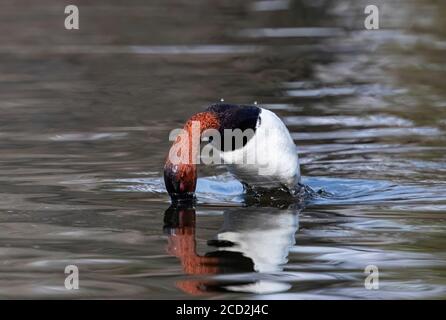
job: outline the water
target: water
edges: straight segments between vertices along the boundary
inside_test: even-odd
[[[80,31],[68,31],[63,28],[63,5],[54,0],[39,1],[9,0],[0,4],[0,143],[0,298],[221,298],[276,299],[375,298],[446,298],[446,157],[446,88],[444,80],[446,72],[446,5],[439,1],[375,1],[381,9],[381,31],[365,31],[363,25],[365,1],[167,1],[110,1],[80,2]],[[162,165],[169,146],[168,132],[182,125],[187,117],[222,98],[229,103],[257,103],[276,112],[288,126],[299,148],[304,182],[317,192],[306,204],[297,204],[274,197],[255,202],[244,195],[240,184],[219,167],[200,168],[197,208],[171,209],[162,181]],[[66,265],[77,265],[80,272],[80,289],[69,291],[64,286]],[[379,290],[366,290],[364,269],[370,264],[379,267]]]

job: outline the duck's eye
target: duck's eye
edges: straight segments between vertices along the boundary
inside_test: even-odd
[[[258,118],[258,126],[262,125],[261,124],[261,122],[262,120],[260,116]]]

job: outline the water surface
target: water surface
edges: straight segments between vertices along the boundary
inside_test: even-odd
[[[0,146],[0,298],[131,298],[326,299],[374,298],[379,299],[446,298],[446,132],[446,30],[444,20],[446,5],[436,0],[376,1],[381,11],[381,30],[363,30],[364,9],[368,1],[182,1],[94,1],[79,1],[81,20],[78,32],[63,29],[63,5],[56,1],[7,0],[0,5]],[[200,168],[197,207],[172,209],[162,182],[162,165],[169,146],[168,131],[181,126],[187,117],[222,98],[231,103],[255,103],[274,111],[284,120],[298,146],[304,183],[319,192],[303,205],[274,198],[255,203],[247,199],[240,184],[220,167]],[[80,269],[80,290],[65,290],[65,266],[75,264]],[[365,269],[369,264],[379,267],[379,290],[364,289]]]

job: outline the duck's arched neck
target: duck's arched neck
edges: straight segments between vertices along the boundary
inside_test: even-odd
[[[196,114],[187,121],[182,131],[177,137],[170,149],[169,154],[166,160],[164,168],[164,179],[167,190],[173,201],[186,201],[193,200],[196,188],[197,176],[197,164],[199,159],[201,134],[206,130],[211,129],[219,129],[220,125],[220,121],[215,113],[209,111]]]

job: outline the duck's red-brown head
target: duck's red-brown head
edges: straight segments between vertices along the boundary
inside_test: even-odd
[[[199,155],[200,140],[202,132],[208,129],[220,129],[220,123],[217,114],[211,111],[207,111],[196,114],[189,119],[184,126],[182,134],[178,135],[170,149],[169,154],[166,160],[164,168],[164,179],[166,188],[173,201],[193,200],[196,187],[197,177],[197,170],[196,165]]]
[[[223,143],[224,134],[224,130],[229,129],[239,129],[244,130],[249,128],[255,130],[260,112],[260,108],[253,106],[249,106],[226,104],[219,103],[210,106],[203,112],[196,114],[189,119],[184,126],[183,131],[176,139],[170,149],[164,168],[164,178],[166,189],[174,202],[185,200],[193,200],[196,187],[197,177],[197,171],[196,162],[198,164],[201,135],[205,130],[212,129],[218,130],[221,136],[221,140]]]

